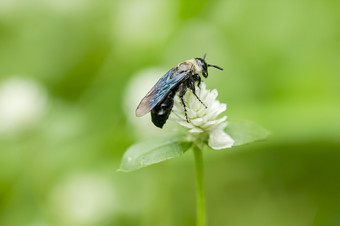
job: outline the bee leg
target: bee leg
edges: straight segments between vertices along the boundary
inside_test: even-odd
[[[198,75],[197,74],[195,80],[199,82],[198,83],[197,85],[200,89],[201,80],[201,77]]]
[[[192,80],[195,84],[196,80],[198,82],[197,85],[200,89],[201,79],[202,78],[198,75],[196,74],[192,76]]]
[[[188,85],[194,95],[205,108],[207,108],[207,107],[200,99],[196,94],[195,89],[195,79],[197,78],[192,79],[194,80],[188,82]],[[200,81],[200,76],[196,76],[199,78],[198,83],[199,81],[198,85],[199,87]]]
[[[187,85],[186,87],[184,83],[181,83],[179,86],[179,97],[183,105],[184,109],[185,116],[186,118],[186,120],[189,124],[189,122],[187,114],[186,104],[185,103],[183,97],[185,94],[187,90]]]

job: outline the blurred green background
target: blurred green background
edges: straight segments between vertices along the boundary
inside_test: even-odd
[[[136,120],[133,116],[136,104],[151,86],[143,83],[151,71],[160,71],[151,75],[157,78],[178,63],[207,53],[207,61],[225,68],[223,72],[212,69],[206,81],[208,88],[217,88],[220,101],[228,104],[228,119],[247,119],[262,125],[272,132],[272,136],[266,141],[222,151],[205,151],[206,197],[209,225],[340,225],[340,2],[329,0],[269,0],[251,1],[237,0],[195,1],[173,0],[162,1],[142,0],[109,1],[69,0],[0,0],[0,225],[12,226],[21,225],[37,226],[62,225],[88,226],[93,225],[195,225],[195,185],[192,153],[186,153],[183,157],[128,174],[115,172],[127,147],[140,139],[162,131],[153,128],[148,116]],[[140,87],[142,95],[134,93]]]

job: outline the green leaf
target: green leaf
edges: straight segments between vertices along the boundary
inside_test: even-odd
[[[192,143],[185,140],[185,134],[179,133],[181,134],[166,134],[166,136],[156,137],[142,141],[129,147],[127,151],[124,153],[119,171],[127,172],[135,170],[154,164],[170,159],[177,157],[181,155],[190,148]]]
[[[251,122],[247,121],[229,121],[228,124],[227,128],[225,130],[234,140],[235,142],[233,146],[237,146],[246,144],[251,143],[256,141],[265,140],[270,134],[270,132],[261,126]]]

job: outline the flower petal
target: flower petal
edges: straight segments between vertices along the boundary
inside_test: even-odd
[[[197,118],[195,119],[191,119],[190,122],[195,126],[200,126],[204,125],[205,121],[201,118]]]
[[[209,120],[213,120],[214,119],[220,114],[226,110],[226,104],[220,104],[220,103],[216,101],[211,108],[207,113],[205,117]]]
[[[187,132],[194,133],[200,133],[204,132],[202,129],[195,127],[191,129]]]
[[[205,129],[211,131],[216,129],[214,128],[218,128],[216,127],[227,119],[227,116],[223,116],[222,118],[216,120],[210,121],[209,121],[206,123],[205,123],[204,127]]]
[[[208,145],[213,149],[218,150],[232,147],[233,143],[234,145],[234,140],[226,133],[222,130],[218,129],[219,130],[215,130],[210,133],[209,138]]]

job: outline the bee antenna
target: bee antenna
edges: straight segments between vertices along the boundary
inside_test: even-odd
[[[212,65],[208,64],[208,67],[214,67],[220,70],[222,70],[224,69],[216,65]]]
[[[203,56],[203,60],[205,60],[207,54],[205,53]]]

